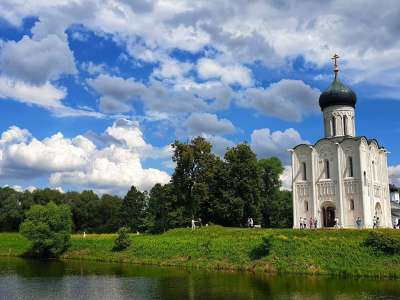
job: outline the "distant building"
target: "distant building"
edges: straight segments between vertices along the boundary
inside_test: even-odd
[[[334,55],[334,80],[327,90],[320,95],[319,102],[322,111],[325,136],[313,145],[301,144],[292,149],[292,179],[294,227],[298,229],[300,218],[316,218],[320,227],[333,227],[336,219],[343,228],[351,228],[356,226],[356,219],[360,216],[364,227],[369,228],[373,227],[374,216],[378,218],[380,227],[392,227],[391,208],[389,194],[389,184],[387,158],[388,151],[380,145],[376,139],[370,139],[364,136],[356,136],[355,116],[356,94],[339,80],[336,60],[338,56]]]
[[[399,188],[394,185],[391,184],[390,186],[389,184],[390,196],[391,210],[392,222],[396,224],[398,223],[398,219],[400,219],[400,195]]]

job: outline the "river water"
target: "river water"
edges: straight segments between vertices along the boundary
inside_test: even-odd
[[[240,299],[339,299],[400,299],[400,281],[390,280],[350,279],[344,279],[322,276],[276,276],[261,274],[218,272],[211,272],[195,270],[114,264],[76,261],[60,262],[33,261],[16,258],[0,258],[0,299],[160,299],[227,299],[231,300]]]

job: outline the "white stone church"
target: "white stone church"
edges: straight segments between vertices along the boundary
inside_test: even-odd
[[[300,218],[307,218],[307,225],[310,218],[315,218],[318,222],[318,227],[333,227],[336,219],[343,228],[356,228],[356,218],[361,217],[363,227],[372,228],[374,217],[379,219],[379,227],[391,227],[391,214],[387,157],[388,151],[380,145],[376,139],[370,139],[364,136],[356,136],[355,116],[356,94],[339,80],[338,75],[339,71],[336,62],[338,55],[334,55],[334,72],[335,76],[331,85],[320,95],[319,102],[323,115],[325,137],[319,140],[313,145],[301,144],[292,149],[292,176],[293,206],[294,228],[300,228]]]

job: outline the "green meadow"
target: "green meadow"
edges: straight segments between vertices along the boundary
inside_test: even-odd
[[[400,255],[392,255],[376,254],[372,250],[361,245],[370,230],[329,230],[255,229],[225,228],[217,226],[199,228],[194,231],[187,229],[174,229],[160,235],[131,235],[132,245],[127,249],[120,252],[112,252],[116,234],[88,234],[85,238],[79,234],[72,235],[71,246],[60,258],[65,259],[90,260],[109,262],[117,262],[166,266],[176,266],[211,269],[216,270],[231,270],[261,272],[308,274],[321,274],[347,276],[385,277],[400,278]],[[29,242],[17,233],[1,233],[0,238],[0,256],[22,256],[29,248]],[[400,230],[378,230],[383,233],[400,239]]]

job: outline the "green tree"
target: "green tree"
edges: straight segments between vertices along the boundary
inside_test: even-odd
[[[211,151],[212,145],[202,137],[196,137],[191,142],[186,144],[176,141],[172,146],[174,150],[173,160],[176,164],[175,170],[172,176],[172,183],[176,192],[178,209],[182,212],[181,226],[189,224],[191,217],[200,217],[206,221],[210,219],[209,206],[209,187],[215,172],[215,165],[217,158]]]
[[[169,229],[179,226],[180,221],[182,218],[181,214],[181,210],[177,206],[177,201],[175,193],[172,184],[160,185],[162,184],[156,184],[151,190],[149,196],[149,203],[147,211],[146,221],[146,225],[148,232],[153,233],[159,233],[164,232]]]
[[[70,235],[72,228],[72,218],[69,206],[65,205],[61,205],[57,206],[55,203],[51,202],[46,205],[33,205],[27,213],[25,221],[21,224],[20,231],[21,234],[31,241],[31,254],[42,257],[56,257],[63,253],[68,248],[70,241]]]
[[[261,209],[263,217],[263,227],[275,227],[282,222],[278,219],[283,216],[276,214],[276,208],[280,209],[279,206],[281,204],[282,196],[279,191],[281,185],[280,176],[284,169],[282,164],[280,160],[276,157],[272,157],[267,159],[262,159],[258,161],[260,181],[261,185],[262,205]]]
[[[131,241],[129,237],[129,229],[125,227],[123,227],[118,230],[118,235],[114,243],[114,247],[113,248],[114,251],[121,251],[127,248],[131,245]]]
[[[96,228],[96,232],[108,233],[115,232],[121,227],[121,222],[120,215],[122,204],[122,199],[116,196],[105,194],[101,196],[100,205],[99,209],[101,213],[100,222],[100,227]]]
[[[243,206],[243,210],[239,219],[235,223],[236,226],[246,223],[247,218],[251,216],[256,223],[261,222],[261,189],[259,177],[259,169],[257,159],[255,154],[247,144],[243,143],[236,146],[228,150],[224,156],[226,163],[227,173],[225,178],[228,182],[230,187],[228,191],[229,201],[235,210],[237,210]]]
[[[134,231],[138,231],[144,229],[145,214],[147,207],[147,195],[141,191],[137,190],[133,185],[124,198],[122,202],[121,211],[121,216],[122,224],[126,227],[130,228],[130,230]]]

